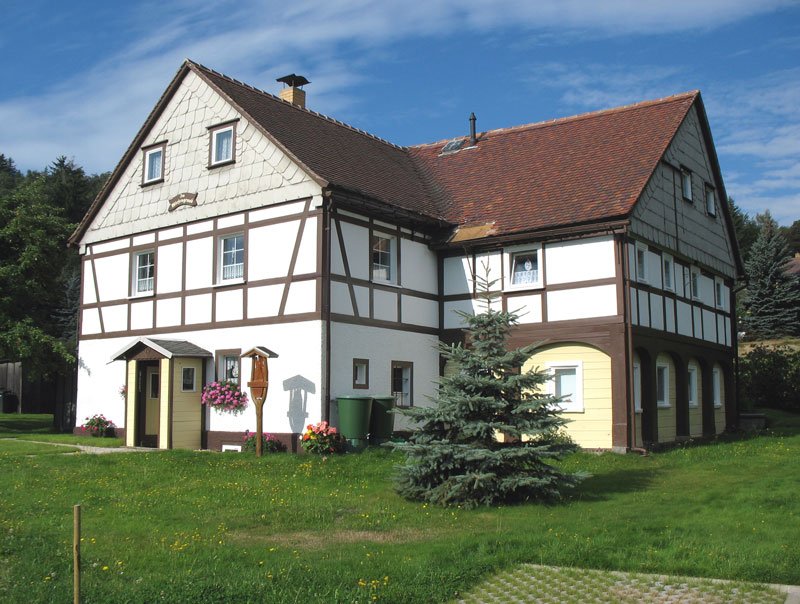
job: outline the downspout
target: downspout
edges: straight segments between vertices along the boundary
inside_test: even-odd
[[[733,354],[734,377],[735,395],[736,419],[736,427],[738,428],[741,409],[739,404],[740,384],[740,371],[738,343],[738,318],[736,304],[736,295],[747,287],[747,279],[746,275],[742,283],[731,289],[730,299],[729,301],[731,308],[731,321]],[[726,423],[730,422],[727,416],[727,409],[726,412]]]
[[[330,413],[331,399],[330,394],[331,374],[331,321],[330,298],[331,250],[330,226],[331,192],[329,188],[323,191],[324,200],[322,208],[323,220],[323,239],[322,243],[324,256],[322,280],[322,315],[325,327],[325,377],[323,415],[323,421],[330,421]]]
[[[625,371],[627,378],[627,403],[630,427],[628,433],[629,451],[647,455],[647,449],[636,446],[636,421],[635,398],[635,387],[633,373],[631,369],[634,355],[633,345],[632,318],[630,303],[630,271],[628,247],[628,228],[625,227],[621,240],[621,249],[623,268],[623,300],[625,323],[625,344],[626,348]]]

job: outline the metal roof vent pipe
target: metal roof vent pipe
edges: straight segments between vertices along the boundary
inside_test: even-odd
[[[476,131],[476,117],[473,111],[469,116],[470,128],[470,146],[475,146],[477,142]]]
[[[282,82],[285,86],[279,93],[279,98],[301,108],[305,108],[306,94],[302,87],[303,86],[310,83],[303,75],[290,74],[277,79],[278,82]]]

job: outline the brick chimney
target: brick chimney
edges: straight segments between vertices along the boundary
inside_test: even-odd
[[[292,74],[277,79],[276,81],[281,82],[286,86],[280,90],[279,95],[281,99],[301,108],[305,108],[306,102],[306,93],[301,87],[310,83],[304,76]]]

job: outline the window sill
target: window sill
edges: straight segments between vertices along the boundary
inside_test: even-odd
[[[235,159],[231,159],[229,160],[207,165],[207,170],[211,170],[237,163]]]
[[[722,403],[714,403],[713,406],[714,409],[719,409],[723,407]]]
[[[643,409],[635,409],[635,414],[641,415],[643,411],[641,410]]]
[[[507,286],[501,290],[505,293],[524,291],[539,290],[544,289],[544,284],[540,283],[534,284],[512,285]]]
[[[372,284],[379,285],[396,288],[400,289],[402,286],[392,281],[386,281],[379,279],[371,278],[370,281]]]
[[[159,178],[161,179],[158,179],[141,183],[139,187],[144,188],[163,183],[164,182],[164,178]]]
[[[657,409],[667,409],[671,408],[671,405],[668,403],[657,403],[656,405]]]
[[[575,408],[560,408],[559,411],[561,413],[583,413],[586,411],[582,408],[579,409]]]
[[[128,296],[129,301],[130,300],[134,299],[149,298],[155,296],[154,291],[147,291],[149,292],[144,292],[132,294],[133,295]]]
[[[241,285],[247,282],[243,277],[238,279],[231,279],[218,282],[215,283],[211,286],[215,288],[220,288],[230,286]]]

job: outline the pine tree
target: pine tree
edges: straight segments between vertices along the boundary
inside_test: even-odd
[[[750,251],[750,255],[745,265],[748,283],[743,300],[744,315],[741,319],[741,325],[748,338],[764,337],[795,336],[800,335],[800,278],[786,273],[786,265],[792,255],[786,240],[780,232],[777,224],[768,212],[764,215],[758,217],[760,224],[760,232]]]
[[[520,368],[534,351],[536,344],[513,350],[506,350],[506,340],[517,319],[516,314],[492,309],[488,294],[484,293],[486,310],[477,316],[461,313],[468,326],[469,346],[441,344],[440,353],[460,370],[442,378],[435,406],[406,409],[403,413],[419,423],[407,442],[394,445],[407,454],[406,463],[398,467],[397,490],[403,497],[437,504],[475,506],[527,500],[551,500],[559,498],[563,488],[575,485],[582,476],[566,474],[548,463],[577,448],[557,432],[566,422],[557,415],[556,398],[540,392],[549,375],[539,371],[520,372]],[[491,284],[481,279],[482,291],[487,292]],[[503,443],[496,438],[496,434],[504,434]]]

